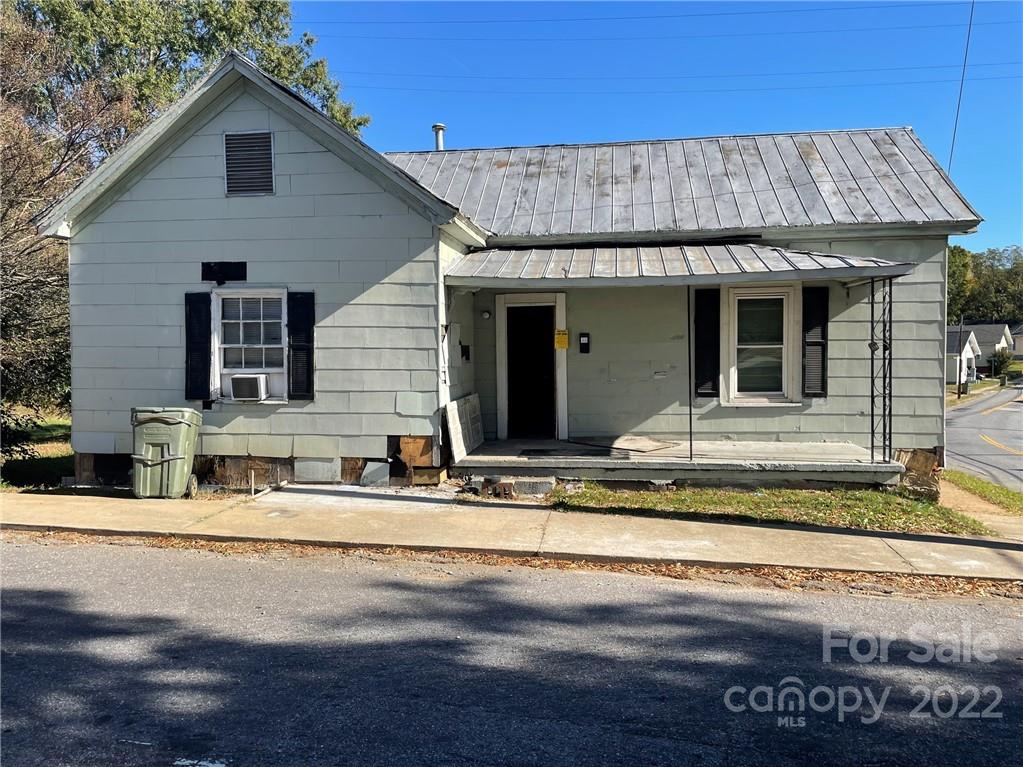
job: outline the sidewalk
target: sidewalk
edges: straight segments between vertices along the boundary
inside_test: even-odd
[[[0,525],[8,528],[57,530],[136,535],[172,535],[223,540],[269,540],[319,545],[392,546],[426,550],[442,549],[557,558],[685,563],[725,567],[774,566],[1012,579],[1023,579],[1023,544],[1015,540],[774,525],[751,525],[556,511],[532,504],[456,503],[438,492],[304,485],[288,487],[254,500],[233,498],[222,501],[172,501],[31,494],[0,494]]]

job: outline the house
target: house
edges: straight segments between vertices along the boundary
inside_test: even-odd
[[[1014,325],[1010,330],[1013,340],[1014,357],[1017,358],[1023,357],[1023,321]]]
[[[1009,326],[1005,323],[989,323],[987,324],[971,324],[963,327],[967,330],[972,331],[980,348],[976,363],[978,371],[987,374],[991,372],[990,358],[993,353],[1001,349],[1007,349],[1011,351],[1014,349],[1014,339]]]
[[[695,480],[893,482],[902,470],[895,449],[942,450],[943,440],[945,254],[948,236],[972,231],[981,220],[909,128],[379,154],[237,53],[231,53],[183,98],[107,160],[40,223],[42,232],[69,240],[72,326],[73,443],[80,480],[122,468],[133,448],[128,409],[134,405],[189,405],[204,411],[198,451],[248,476],[248,469],[304,480],[382,480],[411,466],[440,467],[471,432],[484,436],[454,453],[455,470]],[[474,424],[464,435],[459,412]]]
[[[974,332],[964,327],[961,333],[959,326],[951,326],[946,329],[946,373],[945,380],[947,384],[963,383],[976,380],[976,360],[980,356],[981,351]]]

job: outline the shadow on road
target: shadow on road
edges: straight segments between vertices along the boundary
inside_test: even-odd
[[[1005,690],[1003,720],[915,719],[907,716],[920,697],[909,693],[912,683],[986,686],[1018,678],[1018,659],[967,665],[913,664],[905,658],[913,645],[893,641],[889,664],[821,663],[821,625],[794,620],[764,601],[731,600],[726,611],[712,596],[681,591],[623,608],[591,601],[549,610],[515,597],[513,585],[497,577],[452,583],[378,582],[379,606],[350,620],[318,619],[297,637],[278,635],[251,642],[193,623],[153,616],[127,619],[81,609],[70,591],[11,589],[3,593],[3,758],[5,764],[172,764],[177,759],[219,759],[229,765],[396,764],[892,764],[1009,763],[1019,747],[1019,690]],[[878,697],[886,684],[894,685],[879,722],[865,725],[854,712],[839,724],[836,712],[805,711],[806,727],[779,727],[777,711],[730,713],[722,697],[731,685],[779,687],[786,676],[798,676],[807,687],[870,686]],[[268,610],[287,612],[287,605],[267,605]]]

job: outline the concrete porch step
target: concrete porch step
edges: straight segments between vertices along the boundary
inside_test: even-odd
[[[454,465],[454,472],[461,475],[503,475],[519,477],[555,477],[559,479],[581,479],[703,483],[735,486],[796,485],[896,485],[905,468],[898,462],[871,463],[869,450],[847,443],[694,442],[694,458],[690,461],[688,443],[661,441],[664,446],[641,450],[623,448],[610,439],[603,449],[591,440],[585,442],[509,440],[488,442]]]

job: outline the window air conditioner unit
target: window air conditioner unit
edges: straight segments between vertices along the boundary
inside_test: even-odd
[[[268,398],[268,377],[264,374],[254,374],[252,375],[232,375],[230,379],[231,387],[231,395],[234,400],[247,401],[261,401]]]

